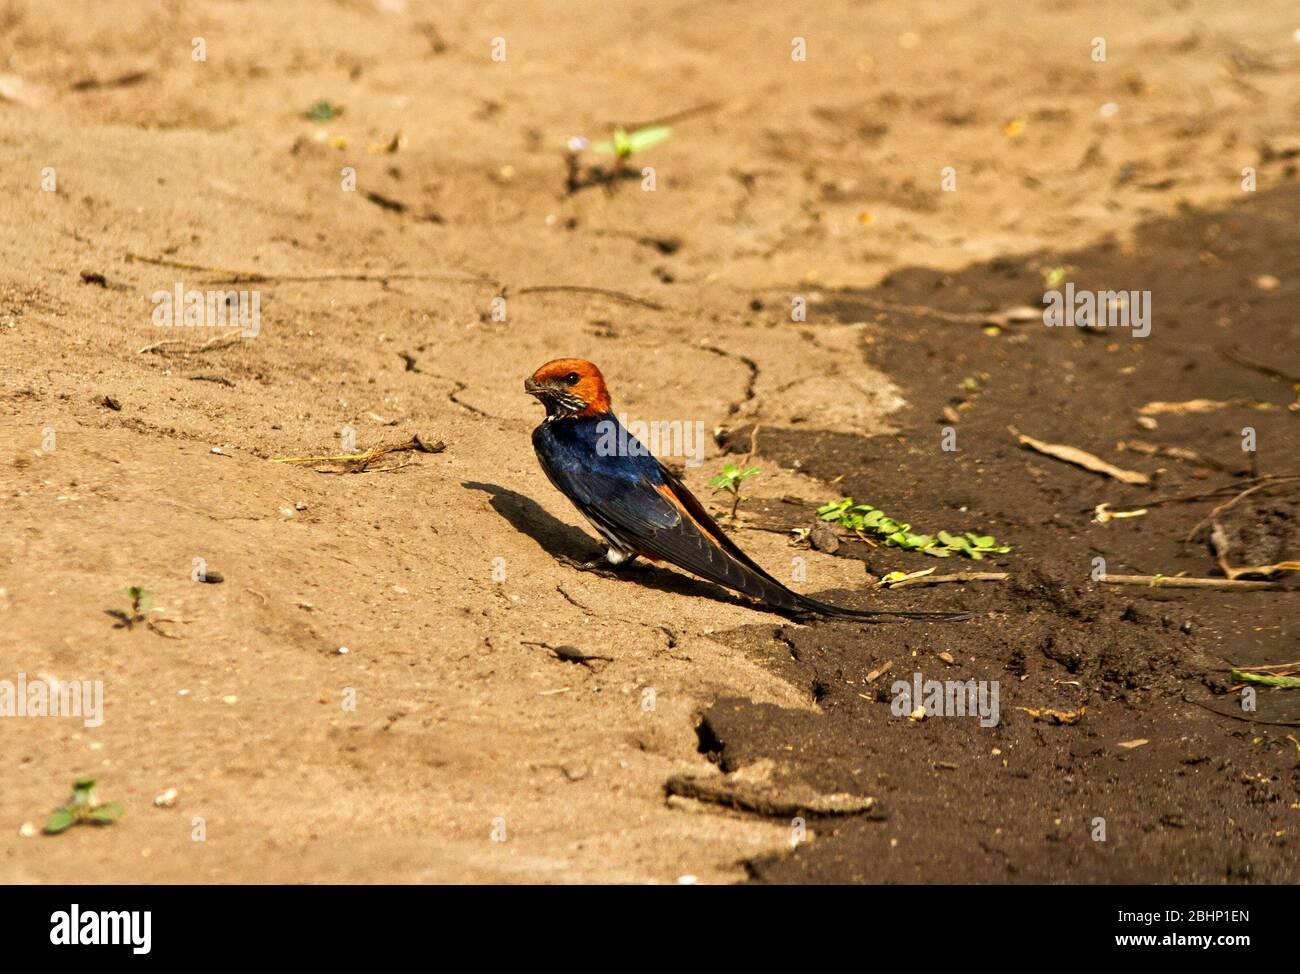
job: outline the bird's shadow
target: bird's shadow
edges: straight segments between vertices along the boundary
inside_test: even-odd
[[[517,530],[532,539],[549,555],[585,562],[604,551],[604,547],[580,528],[565,523],[556,518],[530,498],[500,485],[477,482],[463,482],[462,487],[487,493],[492,508]],[[728,590],[709,582],[638,560],[633,564],[617,573],[620,577],[663,592],[708,598],[728,604],[773,611],[770,607],[731,594]],[[558,560],[557,567],[564,567]]]

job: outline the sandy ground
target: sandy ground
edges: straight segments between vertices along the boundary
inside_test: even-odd
[[[540,413],[521,380],[546,359],[573,354],[597,361],[629,416],[703,424],[710,434],[748,426],[869,436],[896,431],[907,392],[890,377],[888,331],[875,335],[815,310],[834,291],[872,287],[902,267],[948,272],[1015,254],[1126,241],[1143,222],[1242,201],[1242,167],[1255,167],[1261,191],[1294,181],[1300,24],[1290,3],[810,4],[431,4],[412,2],[2,2],[0,6],[0,420],[1,424],[0,675],[104,681],[105,721],[0,719],[0,879],[10,882],[615,882],[736,881],[745,863],[789,848],[789,823],[665,803],[665,779],[712,768],[696,734],[701,712],[726,697],[816,714],[807,690],[720,634],[773,619],[688,581],[641,584],[577,574],[552,556],[586,554],[577,516],[536,467],[528,437]],[[657,183],[565,191],[564,140],[683,114],[671,140],[645,153]],[[177,287],[233,288],[260,292],[260,333],[200,350],[214,328],[157,328],[150,295]],[[114,827],[24,838],[82,773],[128,811]],[[269,459],[338,453],[345,426],[363,449],[422,435],[445,451],[393,455],[392,469],[334,475]],[[831,499],[840,488],[758,452],[754,497]],[[805,550],[808,592],[862,587],[861,563]],[[790,565],[787,539],[741,524],[740,542],[763,565]],[[115,625],[131,584],[152,594],[154,627]],[[613,657],[588,667],[554,660],[544,643]],[[702,493],[721,453],[710,437],[708,459],[685,476]],[[225,577],[217,586],[191,580],[195,558]],[[344,110],[329,122],[304,117],[321,99]],[[809,298],[808,321],[790,322],[791,296]],[[806,39],[807,61],[791,60],[794,37]]]

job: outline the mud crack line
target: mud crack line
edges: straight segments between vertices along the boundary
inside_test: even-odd
[[[743,364],[748,371],[749,375],[744,392],[744,396],[741,400],[732,402],[728,407],[728,415],[734,415],[739,413],[742,407],[754,401],[755,397],[755,388],[760,372],[759,366],[753,359],[738,353],[732,353],[712,345],[699,345],[701,349],[726,359],[733,359]]]

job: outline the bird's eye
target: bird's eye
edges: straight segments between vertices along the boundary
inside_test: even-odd
[[[564,377],[564,381],[571,386],[575,385],[579,382],[580,376],[576,373],[570,373]]]

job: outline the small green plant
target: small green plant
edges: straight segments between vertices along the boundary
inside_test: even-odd
[[[897,521],[870,505],[855,504],[852,497],[818,507],[817,512],[822,520],[837,524],[862,536],[873,534],[881,538],[886,546],[918,551],[936,557],[949,557],[955,553],[979,561],[989,554],[1003,554],[1012,551],[1010,545],[998,545],[994,537],[967,532],[960,535],[940,530],[936,535],[915,534],[911,530],[911,525]]]
[[[90,778],[77,778],[73,785],[73,792],[69,801],[48,816],[43,832],[50,835],[58,834],[75,825],[81,824],[104,825],[110,824],[123,814],[123,807],[115,802],[96,802],[93,792],[96,782]]]
[[[602,186],[611,193],[621,180],[636,177],[635,171],[626,168],[625,164],[634,155],[671,138],[671,129],[661,125],[649,125],[630,132],[617,126],[609,139],[590,142],[584,137],[575,136],[568,139],[565,158],[567,167],[566,192],[571,195],[588,186]],[[598,165],[586,166],[582,165],[582,153],[589,149],[595,154],[613,156],[613,163],[607,167]]]
[[[153,605],[152,599],[144,588],[138,585],[128,587],[123,590],[125,595],[131,600],[131,606],[127,621],[129,625],[145,621],[145,614]]]
[[[342,115],[343,111],[342,107],[334,105],[324,100],[319,100],[311,105],[304,115],[310,121],[321,123],[328,122]]]
[[[634,154],[645,150],[665,141],[671,137],[671,129],[664,126],[647,126],[629,133],[621,127],[615,127],[611,139],[594,142],[590,146],[592,151],[600,154],[613,155],[620,163]]]
[[[153,601],[149,594],[142,586],[135,585],[124,588],[123,593],[130,601],[127,609],[109,609],[105,612],[117,621],[113,628],[134,630],[137,624],[141,624],[158,635],[168,638],[175,639],[180,637],[161,628],[157,623],[185,623],[182,619],[163,618],[156,616],[151,618],[147,615],[154,607]]]
[[[733,498],[730,514],[730,520],[735,520],[739,503],[743,499],[740,493],[740,485],[746,479],[761,472],[759,467],[749,467],[743,470],[733,464],[725,464],[721,474],[711,479],[709,485],[715,493],[720,492],[727,492],[732,494]]]

